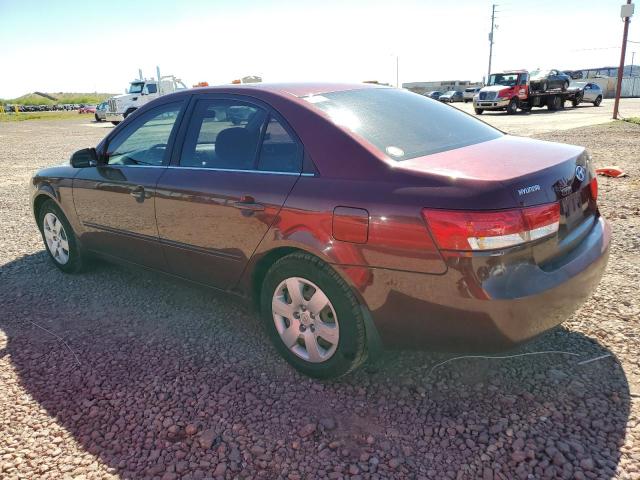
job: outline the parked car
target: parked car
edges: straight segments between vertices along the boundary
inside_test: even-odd
[[[531,88],[535,91],[544,92],[555,89],[560,89],[563,91],[567,90],[571,81],[571,77],[565,73],[555,69],[549,70],[533,70],[529,75]]]
[[[438,99],[439,100],[446,103],[461,102],[463,101],[463,94],[461,91],[457,91],[451,90],[441,95]]]
[[[509,136],[463,112],[405,90],[364,84],[304,84],[254,84],[186,90],[157,98],[129,116],[96,146],[73,153],[69,164],[38,171],[30,182],[33,209],[49,258],[62,272],[80,272],[90,254],[182,277],[253,301],[277,350],[293,366],[310,376],[326,378],[342,375],[358,367],[381,346],[481,350],[503,349],[527,340],[561,323],[588,297],[604,272],[610,244],[610,229],[597,208],[597,183],[590,155],[581,147]],[[253,114],[239,127],[220,113],[232,107],[250,108]]]
[[[96,108],[96,110],[94,116],[96,122],[101,122],[106,120],[106,113],[108,109],[108,102],[107,101],[100,103]]]
[[[463,99],[464,103],[471,102],[473,101],[473,97],[477,95],[481,88],[482,87],[469,87],[471,88],[466,88],[463,93]]]
[[[96,112],[96,106],[94,105],[81,105],[78,109],[78,113],[81,114],[95,114]]]
[[[424,94],[426,96],[433,99],[439,99],[439,98],[443,93],[444,92],[436,91],[432,91]]]
[[[577,92],[576,98],[573,102],[573,106],[577,106],[579,103],[586,102],[591,103],[596,107],[601,104],[603,97],[603,92],[600,86],[596,83],[581,81],[572,81],[569,87],[568,91],[573,92]]]

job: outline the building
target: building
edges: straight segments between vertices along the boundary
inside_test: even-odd
[[[474,87],[482,87],[482,82],[473,82],[466,80],[465,81],[459,80],[448,80],[446,81],[413,82],[403,83],[401,87],[416,93],[423,94],[432,91],[449,91],[451,90],[462,91],[467,88]]]

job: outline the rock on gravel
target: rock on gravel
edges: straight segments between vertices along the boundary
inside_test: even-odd
[[[297,374],[271,348],[257,318],[233,300],[147,272],[98,263],[88,274],[64,276],[48,262],[30,212],[26,186],[33,170],[64,161],[75,149],[96,144],[108,128],[90,128],[79,121],[0,123],[0,219],[3,229],[0,265],[0,472],[2,480],[83,478],[90,479],[305,479],[310,478],[415,479],[640,478],[639,360],[640,274],[640,126],[613,124],[544,135],[545,139],[581,144],[591,149],[597,167],[616,162],[631,175],[621,179],[600,178],[600,209],[613,223],[614,233],[610,263],[601,285],[585,305],[558,329],[521,348],[519,352],[554,350],[576,352],[581,358],[553,355],[504,360],[459,360],[429,373],[431,367],[450,356],[425,352],[388,352],[376,368],[359,371],[337,382],[317,382]],[[611,355],[583,366],[577,361]]]

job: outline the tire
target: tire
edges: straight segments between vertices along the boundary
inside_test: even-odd
[[[98,114],[94,114],[95,120],[97,122],[102,122],[102,119],[98,117],[100,116],[96,115]]]
[[[560,109],[561,107],[561,103],[563,103],[558,95],[554,95],[550,97],[549,97],[547,101],[547,106],[550,111],[556,111]]]
[[[581,93],[576,93],[575,99],[571,100],[571,105],[573,105],[573,108],[577,107],[582,101],[582,95],[579,94]]]
[[[299,252],[284,257],[274,263],[266,274],[261,291],[260,306],[261,316],[273,345],[289,364],[306,375],[320,379],[335,378],[345,375],[361,366],[367,357],[365,326],[363,310],[351,289],[341,277],[327,264],[310,254]],[[319,291],[328,301],[323,309],[317,310],[311,305]],[[288,285],[298,290],[301,308],[290,307],[298,303],[289,292]],[[284,315],[273,314],[276,301]],[[325,341],[321,331],[327,332],[327,338],[335,339],[334,343]]]
[[[602,101],[602,96],[598,96],[594,102],[594,104],[592,104],[596,107],[599,107]]]
[[[125,119],[132,113],[137,109],[135,108],[129,108],[124,112],[123,117]]]
[[[83,270],[86,263],[86,259],[79,246],[74,232],[65,215],[53,200],[46,200],[41,206],[38,212],[38,224],[48,256],[56,267],[66,273],[77,273]],[[58,248],[54,247],[58,244]]]
[[[517,113],[518,105],[518,101],[516,98],[512,98],[509,103],[506,109],[507,114],[512,115],[516,113]]]
[[[474,111],[476,115],[482,115],[484,111],[483,109],[478,108],[474,108]]]
[[[122,122],[119,121],[112,121],[111,123],[115,126],[116,126],[120,123]]]

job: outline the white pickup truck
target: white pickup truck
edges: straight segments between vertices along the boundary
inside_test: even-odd
[[[108,100],[108,106],[105,117],[105,120],[117,125],[138,108],[156,98],[163,95],[187,88],[181,80],[172,75],[166,76],[161,76],[159,68],[157,68],[157,80],[153,78],[149,79],[143,79],[140,71],[139,79],[132,81],[125,94],[113,97]]]

